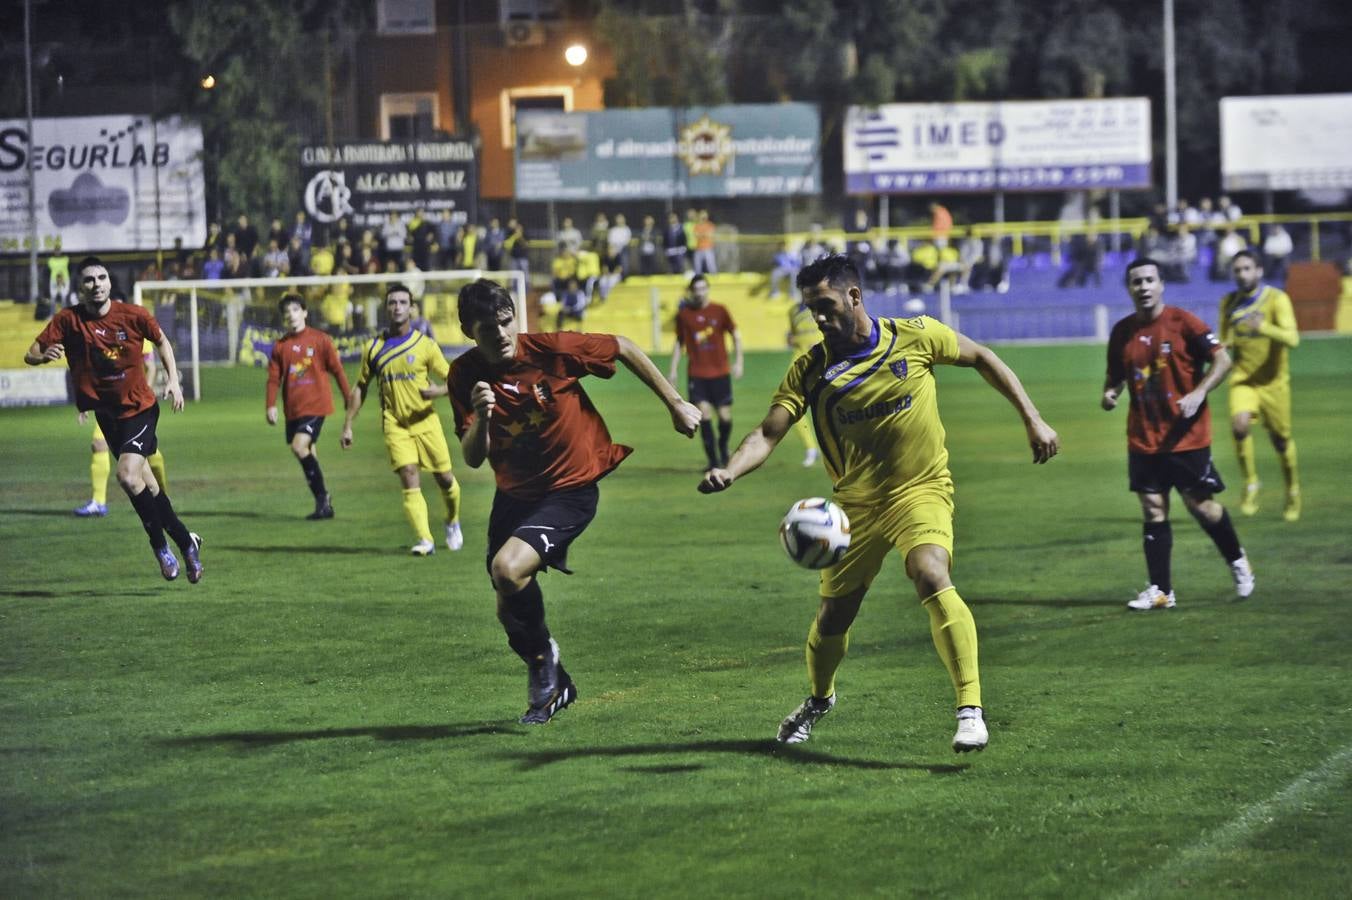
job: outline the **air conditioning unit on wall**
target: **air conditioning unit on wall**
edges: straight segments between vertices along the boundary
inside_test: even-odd
[[[509,21],[503,25],[503,35],[506,46],[511,47],[538,46],[545,42],[545,28],[542,23],[535,21]]]

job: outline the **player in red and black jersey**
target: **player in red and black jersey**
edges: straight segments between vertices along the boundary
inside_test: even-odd
[[[146,460],[158,448],[156,429],[160,410],[144,369],[143,346],[147,340],[155,345],[167,377],[165,396],[171,398],[174,411],[182,410],[184,401],[172,346],[150,313],[137,305],[111,302],[111,281],[107,268],[97,257],[87,257],[76,267],[80,305],[60,310],[41,332],[24,357],[26,364],[37,366],[66,357],[74,382],[78,410],[93,412],[113,455],[117,458],[117,478],[141,520],[165,578],[172,581],[179,575],[178,561],[167,545],[165,531],[172,537],[185,557],[188,580],[195,585],[202,577],[199,536],[185,528]]]
[[[329,384],[330,376],[336,381],[346,402],[350,393],[350,386],[332,339],[324,332],[307,327],[307,312],[304,298],[299,293],[286,293],[279,302],[279,308],[288,330],[274,345],[270,360],[266,397],[266,418],[269,425],[275,425],[279,417],[276,403],[279,387],[283,395],[287,441],[299,462],[315,501],[315,510],[305,518],[313,520],[334,518],[333,510],[316,454],[316,447],[325,417],[335,412]]]
[[[1125,281],[1136,311],[1113,326],[1107,350],[1107,372],[1101,404],[1106,411],[1114,409],[1125,387],[1131,398],[1127,422],[1130,489],[1138,494],[1144,518],[1144,546],[1150,584],[1128,607],[1137,610],[1173,608],[1176,604],[1171,582],[1172,531],[1168,518],[1170,489],[1177,489],[1185,505],[1229,564],[1239,597],[1248,597],[1254,587],[1253,574],[1227,511],[1213,496],[1225,488],[1211,461],[1210,412],[1206,404],[1207,394],[1222,382],[1231,369],[1231,358],[1207,325],[1188,311],[1164,305],[1159,264],[1150,258],[1138,258],[1128,265]]]
[[[743,375],[743,354],[740,336],[730,312],[720,304],[710,302],[709,280],[701,273],[690,280],[688,300],[682,303],[675,318],[675,337],[668,378],[674,385],[683,349],[689,357],[687,387],[690,400],[699,407],[703,415],[700,429],[709,469],[726,466],[729,456],[729,442],[732,429],[731,408],[733,401],[732,381]],[[728,336],[733,340],[734,357],[730,365],[727,343]],[[716,414],[718,421],[718,437],[715,445],[713,421]]]
[[[633,449],[613,442],[604,422],[579,381],[585,376],[612,377],[618,359],[665,403],[677,432],[692,437],[700,422],[699,409],[684,400],[643,352],[623,336],[571,333],[521,334],[512,296],[498,283],[482,278],[460,289],[459,324],[476,345],[453,363],[446,383],[466,464],[476,469],[487,459],[495,474],[497,487],[489,522],[488,568],[497,597],[497,612],[512,649],[528,664],[528,709],[521,719],[524,724],[543,724],[577,697],[576,689],[559,660],[559,649],[546,626],[542,594],[536,575],[550,566],[567,573],[567,548],[594,518],[598,497],[597,482],[621,463]]]

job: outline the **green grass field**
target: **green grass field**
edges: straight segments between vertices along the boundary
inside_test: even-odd
[[[280,432],[264,424],[262,370],[209,370],[202,402],[160,424],[172,495],[187,524],[205,537],[206,578],[199,586],[161,580],[131,507],[113,484],[107,520],[75,520],[69,510],[87,498],[88,432],[69,409],[0,410],[0,896],[292,897],[527,896],[1337,897],[1352,883],[1352,492],[1347,485],[1352,340],[1307,340],[1292,357],[1306,516],[1296,525],[1281,522],[1277,462],[1264,441],[1258,455],[1270,502],[1255,519],[1235,518],[1260,583],[1253,599],[1235,602],[1223,560],[1175,502],[1175,611],[1132,615],[1122,605],[1144,585],[1138,504],[1126,488],[1123,412],[1100,411],[1101,347],[1003,348],[1064,445],[1048,467],[1031,466],[1016,415],[973,371],[942,369],[940,393],[959,496],[955,580],[978,620],[991,745],[983,754],[952,754],[952,689],[930,643],[927,620],[897,562],[890,562],[865,605],[839,678],[840,705],[804,746],[784,749],[771,740],[778,722],[807,694],[801,647],[816,604],[814,575],[791,566],[776,543],[776,523],[793,499],[830,491],[821,469],[805,469],[793,434],[762,470],[718,497],[697,494],[701,449],[674,434],[660,405],[627,373],[588,386],[616,436],[638,450],[602,487],[601,513],[570,557],[578,574],[543,579],[550,622],[582,698],[546,728],[521,727],[526,678],[496,623],[483,557],[492,475],[462,468],[466,550],[413,560],[394,476],[386,468],[374,409],[362,414],[353,450],[340,452],[333,418],[320,447],[338,518],[306,523],[311,501]],[[738,389],[737,435],[758,421],[787,360],[754,356]],[[1238,501],[1233,448],[1221,425],[1215,459]]]

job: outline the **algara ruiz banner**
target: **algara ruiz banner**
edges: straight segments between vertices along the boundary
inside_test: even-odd
[[[28,164],[32,160],[39,250],[50,251],[59,237],[65,252],[146,250],[172,246],[176,237],[187,247],[200,247],[206,236],[204,177],[202,167],[203,137],[199,126],[176,117],[154,120],[147,116],[106,116],[34,119],[32,136],[25,120],[0,120],[0,252],[20,252],[29,249]]]
[[[820,189],[819,116],[816,105],[785,103],[584,112],[521,110],[516,116],[515,195],[518,200],[646,199],[676,197],[780,196],[817,193]]]
[[[1151,185],[1150,103],[1147,97],[1073,100],[935,104],[889,104],[875,108],[849,107],[844,132],[844,165],[848,193],[863,194],[1072,190],[1095,188],[1145,188]]]
[[[440,140],[348,142],[331,146],[306,146],[300,151],[304,209],[318,223],[333,223],[344,217],[357,226],[378,226],[392,213],[406,217],[419,208],[438,214],[446,210],[452,211],[452,221],[464,222],[478,190],[476,156],[469,140]]]

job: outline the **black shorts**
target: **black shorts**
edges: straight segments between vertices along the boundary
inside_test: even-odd
[[[1192,497],[1202,499],[1223,491],[1225,487],[1212,462],[1210,447],[1183,452],[1148,454],[1129,452],[1129,482],[1131,492],[1166,494],[1173,488]]]
[[[148,409],[129,418],[119,419],[110,411],[99,409],[95,411],[95,417],[114,458],[119,458],[124,451],[147,457],[155,453],[158,447],[156,430],[159,417],[159,407],[156,403]]]
[[[691,403],[698,404],[706,402],[715,407],[731,406],[733,401],[731,375],[725,375],[720,377],[710,378],[688,377],[688,398]]]
[[[539,554],[546,568],[551,567],[568,574],[567,552],[571,542],[583,532],[595,516],[599,495],[599,488],[594,484],[553,492],[539,499],[520,500],[498,490],[495,495],[489,523],[487,561],[490,571],[494,556],[512,536],[527,542]]]
[[[292,442],[297,433],[309,434],[312,445],[318,442],[324,421],[324,416],[310,416],[286,420],[285,426],[286,434],[286,441],[288,445]]]

